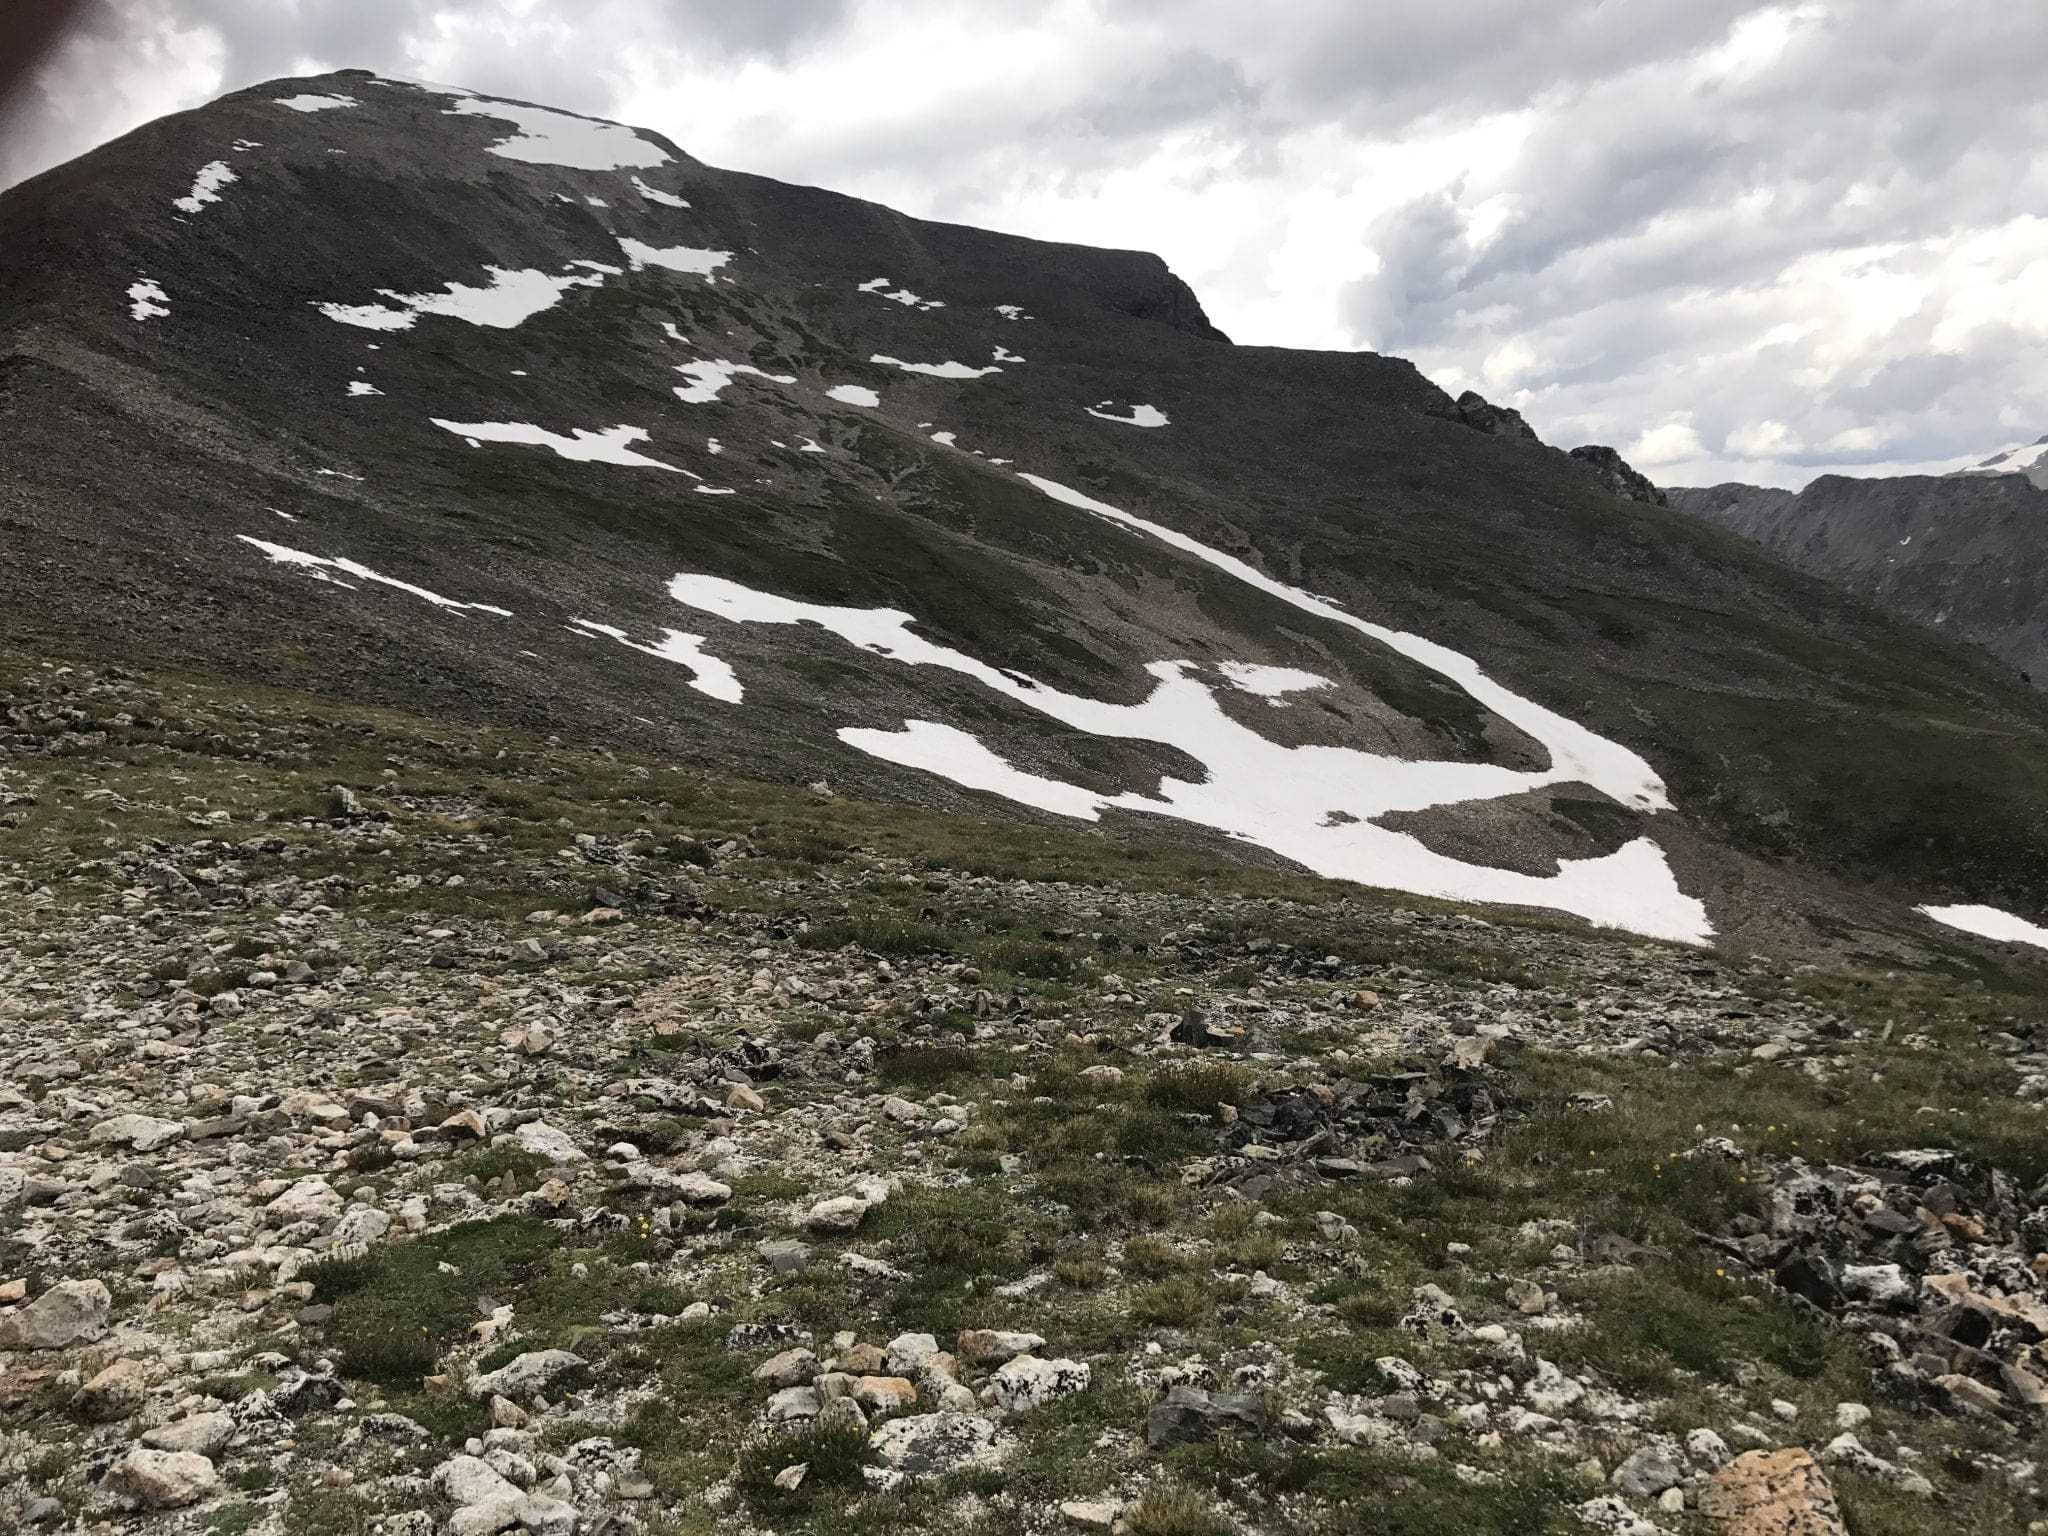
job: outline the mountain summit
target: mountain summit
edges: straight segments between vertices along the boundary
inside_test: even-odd
[[[1116,840],[1176,839],[1418,895],[1550,910],[1666,940],[1893,954],[1949,941],[1914,908],[1950,896],[2038,908],[2048,895],[2048,709],[2003,668],[1792,573],[1739,539],[1663,508],[1618,457],[1583,461],[1490,429],[1400,359],[1232,345],[1157,257],[1026,240],[913,219],[851,198],[704,166],[655,134],[528,104],[348,71],[262,85],[154,124],[0,197],[0,399],[8,627],[110,659],[149,658],[451,717],[523,725],[799,783],[821,778],[874,795],[1095,825]]]

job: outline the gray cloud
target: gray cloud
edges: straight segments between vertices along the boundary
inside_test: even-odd
[[[1039,0],[987,11],[922,0],[94,0],[92,23],[0,133],[0,182],[14,179],[158,113],[276,74],[348,65],[441,79],[585,112],[636,115],[704,158],[1028,233],[1157,247],[1195,279],[1218,322],[1241,338],[1399,349],[1443,381],[1519,405],[1548,437],[1699,451],[1652,474],[1802,480],[1811,470],[1977,457],[2048,428],[2047,201],[2048,27],[2006,0],[1908,6],[1885,0],[1555,0],[1465,0],[1451,8],[1292,0],[1281,17],[1229,0],[1110,0],[1072,9]]]

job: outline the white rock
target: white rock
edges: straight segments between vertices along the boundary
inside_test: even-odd
[[[1008,1412],[1024,1412],[1059,1398],[1086,1390],[1091,1380],[1091,1369],[1087,1364],[1069,1359],[1044,1359],[1031,1355],[1022,1355],[1011,1360],[992,1374],[986,1393],[996,1407]]]
[[[559,1379],[585,1366],[587,1361],[572,1352],[560,1348],[523,1353],[496,1370],[473,1378],[468,1389],[472,1397],[487,1398],[495,1395],[515,1399],[548,1389]]]
[[[512,1135],[517,1145],[533,1155],[545,1158],[553,1166],[566,1166],[588,1161],[588,1157],[567,1133],[540,1120],[520,1125]]]
[[[90,1133],[90,1141],[95,1145],[124,1144],[139,1152],[150,1152],[183,1138],[186,1130],[181,1123],[141,1114],[130,1113],[118,1116],[96,1125]]]
[[[858,1226],[868,1208],[868,1202],[854,1196],[838,1196],[818,1202],[807,1212],[806,1224],[816,1230],[850,1230]]]
[[[181,1508],[204,1499],[220,1488],[220,1480],[213,1462],[197,1452],[141,1448],[130,1451],[109,1473],[114,1484],[146,1507],[161,1509]]]

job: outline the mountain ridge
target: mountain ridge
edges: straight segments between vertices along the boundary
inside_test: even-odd
[[[1556,450],[1472,431],[1451,400],[1402,359],[1228,345],[1161,261],[917,221],[848,198],[704,166],[654,137],[604,171],[502,156],[548,109],[341,74],[261,85],[150,127],[0,197],[21,242],[1,258],[10,541],[21,555],[0,574],[15,625],[271,681],[576,733],[943,804],[980,803],[987,788],[875,755],[972,742],[1038,797],[1098,809],[1107,836],[1179,836],[1273,858],[1220,808],[1206,830],[1155,808],[1203,783],[1183,716],[1160,739],[1073,724],[1179,697],[1247,751],[1281,748],[1287,761],[1428,765],[1426,799],[1464,775],[1489,793],[1386,811],[1406,856],[1538,876],[1652,839],[1736,943],[1909,950],[1926,931],[1909,907],[1945,895],[2039,904],[2048,838],[2032,821],[2040,705],[1968,652],[1934,646],[1692,521],[1613,496]],[[1486,683],[1654,764],[1677,809],[1654,814],[1546,776],[1544,747],[1472,690]],[[879,665],[820,624],[817,611],[906,612],[947,663]],[[1313,673],[1308,692],[1262,698],[1223,667]],[[675,603],[677,571],[725,582],[724,610]],[[790,623],[735,617],[733,589],[798,607]],[[1457,661],[1418,666],[1373,634],[1435,645]],[[706,691],[707,655],[741,679],[740,705]],[[1922,759],[1969,792],[1928,805]],[[1840,815],[1845,762],[1870,813]],[[504,326],[472,318],[504,303],[538,305]],[[1312,612],[1243,572],[1337,605]],[[310,112],[279,104],[308,94],[356,101]],[[1025,677],[1036,698],[1003,695],[995,676]],[[1347,639],[1336,611],[1375,627]]]

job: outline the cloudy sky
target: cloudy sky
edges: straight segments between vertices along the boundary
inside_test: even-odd
[[[0,127],[0,183],[10,183],[157,115],[272,76],[357,65],[650,125],[711,163],[844,190],[919,214],[1044,237],[1160,251],[1239,342],[1394,352],[1412,358],[1440,384],[1518,406],[1549,442],[1608,442],[1666,485],[1736,479],[1797,486],[1820,472],[1885,473],[1959,466],[2048,429],[2048,16],[2014,0],[1457,0],[1004,0],[258,0],[88,0],[84,24],[43,63]]]

